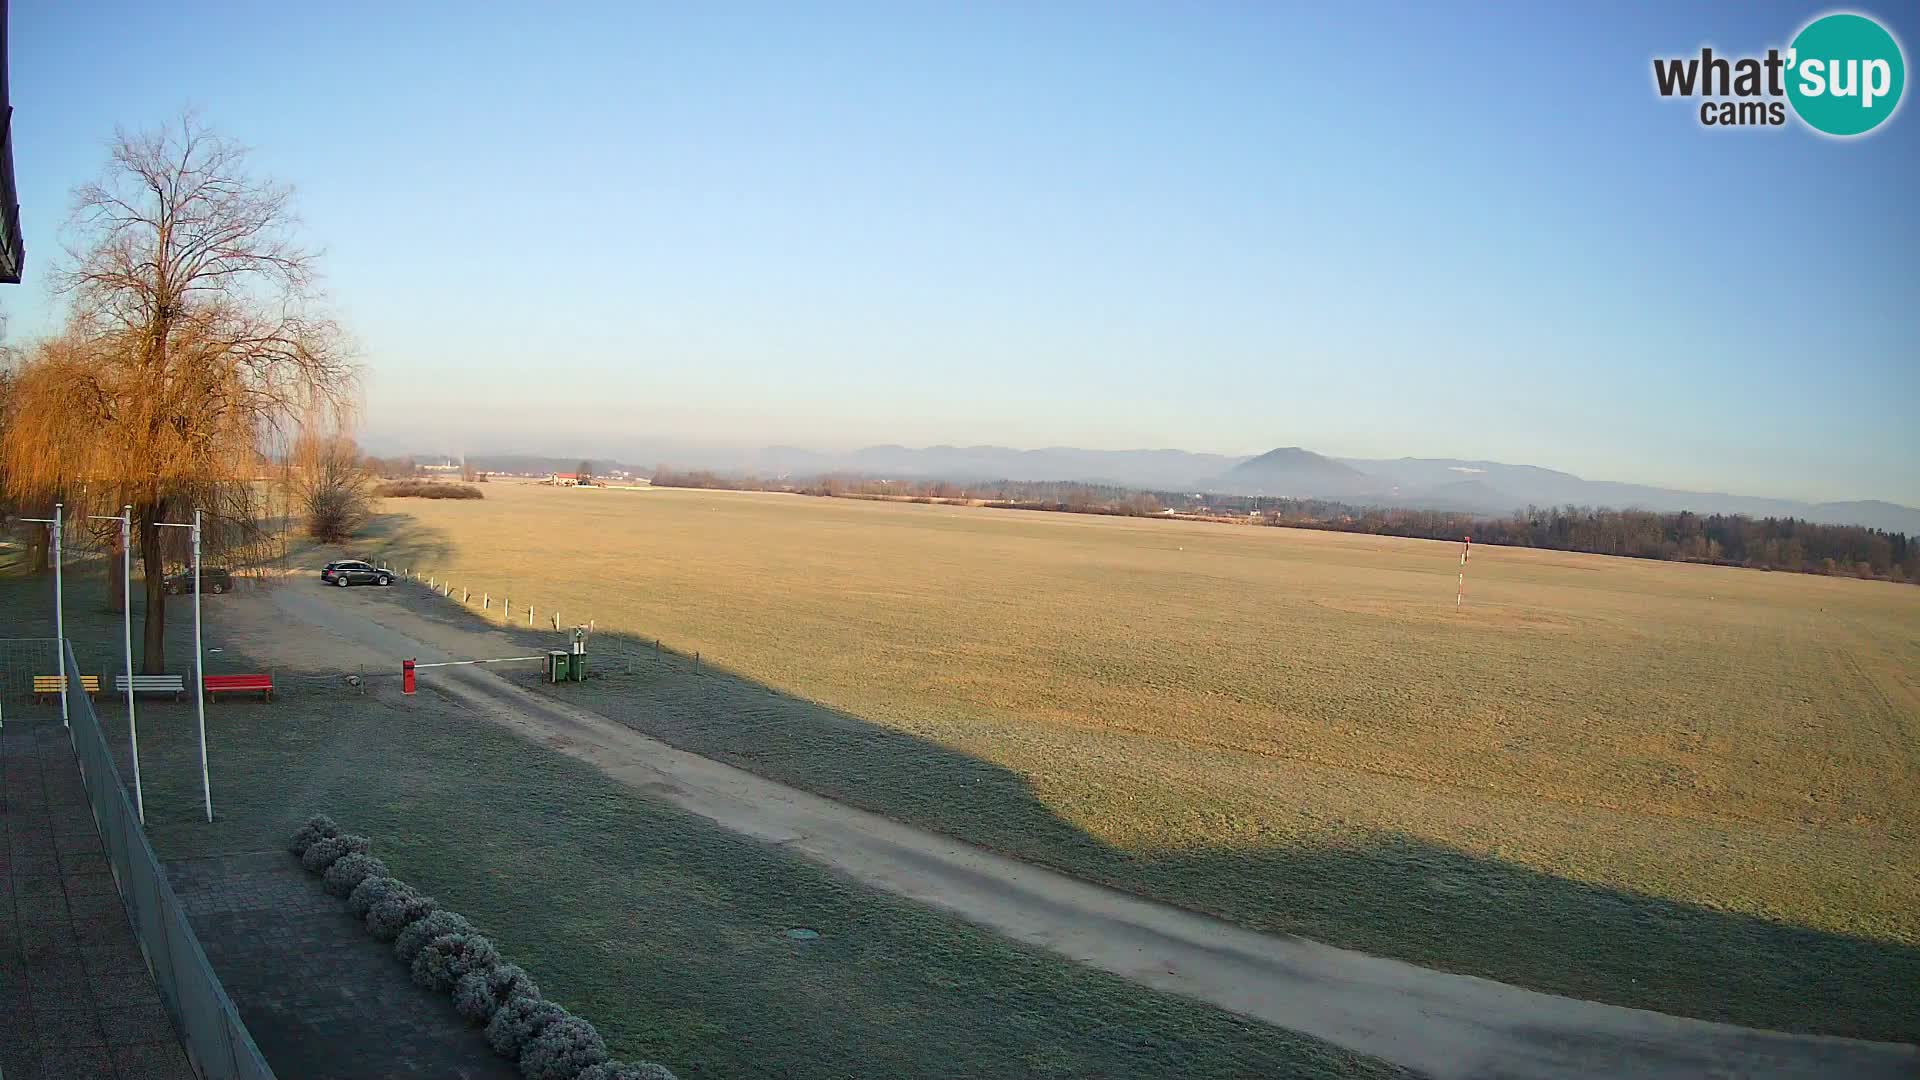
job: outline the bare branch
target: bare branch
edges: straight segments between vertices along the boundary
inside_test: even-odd
[[[357,372],[341,329],[319,309],[315,256],[298,242],[292,189],[252,174],[244,148],[212,131],[190,113],[156,132],[116,134],[103,175],[75,189],[69,229],[70,263],[55,280],[72,301],[67,329],[19,366],[0,450],[0,473],[9,491],[36,498],[64,498],[80,512],[135,506],[148,578],[148,663],[157,663],[164,623],[163,596],[157,593],[170,543],[152,523],[199,506],[213,521],[205,546],[232,559],[262,554],[271,546],[256,481],[267,467],[263,448],[317,416],[347,417],[357,397]]]

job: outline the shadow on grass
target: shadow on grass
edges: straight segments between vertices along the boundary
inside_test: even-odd
[[[1411,837],[1381,833],[1342,844],[1147,851],[1114,848],[1059,817],[1023,777],[992,763],[779,691],[634,636],[601,632],[593,639],[586,683],[544,687],[535,672],[495,670],[501,676],[599,713],[671,744],[881,814],[1165,902],[1216,914],[1242,924],[1562,994],[1749,1026],[1901,1041],[1920,1039],[1920,949],[1591,885]],[[467,609],[403,586],[390,598],[432,627],[435,642],[459,654],[477,633],[505,636],[529,654],[563,645],[554,631],[483,624]],[[312,693],[338,695],[340,707],[352,707],[353,695],[317,682]],[[413,541],[402,528],[391,537],[401,542],[444,543],[444,537]]]
[[[204,820],[192,703],[156,702],[139,707],[148,834],[167,861],[265,851],[282,861],[284,838],[305,815],[321,810],[368,836],[394,872],[480,924],[508,958],[529,968],[550,996],[592,1020],[622,1057],[667,1061],[679,1075],[824,1080],[856,1076],[1186,1077],[1227,1080],[1250,1076],[1394,1079],[1403,1070],[1007,941],[943,913],[852,883],[797,854],[727,830],[662,800],[646,797],[564,753],[546,753],[431,690],[404,699],[390,682],[362,697],[340,685],[337,671],[280,662],[287,684],[273,704],[239,700],[206,709],[215,819]],[[296,933],[250,951],[217,950],[214,968],[237,989],[241,1010],[277,1038],[363,1038],[346,1012],[288,1016],[274,987],[289,978],[356,984],[338,965],[394,962],[378,947],[365,957],[304,946]],[[128,776],[124,713],[103,699],[100,718]],[[402,590],[316,590],[331,601],[378,604]],[[240,658],[261,667],[301,654],[305,641],[275,639],[272,653]],[[74,632],[99,632],[106,616],[69,618]],[[405,1048],[379,1047],[397,1062]]]
[[[586,683],[545,687],[536,672],[496,671],[502,676],[607,716],[665,742],[846,803],[1141,895],[1260,928],[1566,995],[1749,1026],[1909,1042],[1920,1038],[1920,949],[1593,885],[1409,836],[1379,833],[1345,844],[1157,850],[1118,849],[1064,820],[1016,773],[956,750],[784,693],[634,635],[600,632],[592,640]],[[420,598],[408,609],[453,634],[478,630],[474,614],[444,600]],[[531,652],[565,646],[552,630],[489,626]]]
[[[434,565],[449,558],[455,548],[450,536],[443,528],[423,524],[403,514],[381,514],[375,516],[352,544],[338,549],[341,553],[330,557],[376,559],[383,565],[397,569]]]

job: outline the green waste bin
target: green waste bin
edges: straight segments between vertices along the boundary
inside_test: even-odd
[[[580,682],[584,681],[587,655],[583,652],[571,654],[569,669],[570,680],[574,682]]]
[[[550,683],[569,681],[571,677],[570,673],[572,654],[563,650],[550,650],[547,654],[547,676]]]

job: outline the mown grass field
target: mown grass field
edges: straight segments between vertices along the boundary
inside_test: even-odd
[[[494,483],[483,502],[386,501],[389,517],[364,551],[498,599],[598,625],[597,678],[574,693],[639,728],[803,787],[1121,887],[1258,926],[1570,994],[1748,1024],[1886,1038],[1920,1036],[1920,588],[1494,547],[1475,550],[1466,609],[1453,611],[1457,545],[1290,530],[696,491],[580,491]],[[696,679],[651,658],[653,638],[736,677]]]
[[[338,668],[387,658],[336,651],[314,672],[284,664],[299,648],[277,641],[279,691],[273,704],[238,700],[206,709],[216,821],[203,820],[192,702],[142,700],[139,711],[148,831],[163,860],[278,848],[305,815],[321,810],[374,839],[375,851],[397,874],[473,920],[552,997],[594,1022],[620,1057],[663,1061],[684,1078],[1007,1077],[1396,1077],[1402,1070],[1008,942],[954,918],[849,883],[797,855],[733,833],[627,788],[584,763],[515,736],[429,692],[403,699],[390,678],[363,697],[340,683]],[[107,670],[117,650],[118,617],[103,612],[98,574],[70,582],[67,626],[84,670]],[[259,669],[267,661],[245,649],[273,627],[240,607],[241,595],[207,599],[217,629],[209,671]],[[16,628],[47,635],[45,581],[0,580],[0,615]],[[185,604],[169,607],[172,667],[190,671],[190,625]],[[124,753],[125,711],[107,694],[97,708],[110,741]],[[18,696],[5,702],[10,715],[58,716],[55,706],[30,707]],[[788,937],[793,927],[818,931],[811,941]]]

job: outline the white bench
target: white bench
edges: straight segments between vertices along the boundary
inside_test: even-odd
[[[184,695],[184,677],[179,674],[163,674],[155,675],[137,674],[132,677],[132,689],[135,694],[152,693],[171,694],[177,701]],[[128,675],[120,674],[114,677],[115,693],[126,694],[128,687]]]

